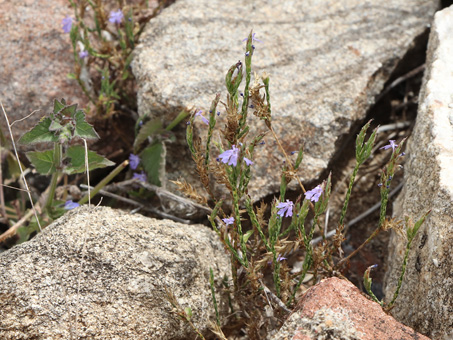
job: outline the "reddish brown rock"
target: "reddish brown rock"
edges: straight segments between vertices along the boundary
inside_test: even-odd
[[[416,332],[410,328],[398,322],[391,316],[386,314],[378,304],[368,299],[350,282],[335,277],[323,280],[318,284],[307,291],[298,303],[297,311],[290,316],[278,333],[272,339],[310,340],[327,339],[356,340],[392,340],[396,339],[403,340],[429,340],[429,338]]]
[[[68,1],[64,0],[42,0],[38,1],[30,0],[18,1],[0,0],[0,25],[2,32],[2,39],[0,39],[0,48],[2,56],[0,60],[0,98],[7,113],[11,123],[28,115],[35,110],[40,110],[36,114],[13,126],[13,133],[16,138],[36,124],[42,116],[50,112],[52,108],[54,98],[64,98],[70,103],[78,103],[83,109],[88,102],[75,80],[68,79],[67,74],[71,72],[74,62],[69,35],[63,32],[61,22],[67,15],[75,17]],[[1,127],[5,133],[5,120],[1,112]]]

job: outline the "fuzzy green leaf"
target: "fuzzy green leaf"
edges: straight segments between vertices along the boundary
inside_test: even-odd
[[[56,99],[54,101],[54,108],[53,110],[54,114],[58,113],[59,111],[63,109],[66,104],[65,100],[63,99],[62,98],[61,102]]]
[[[56,167],[54,165],[54,150],[53,150],[39,151],[35,151],[27,152],[26,155],[32,164],[36,169],[38,173],[45,175],[53,174],[56,170]]]
[[[163,163],[164,145],[161,143],[157,143],[148,147],[142,152],[141,157],[142,163],[145,170],[148,176],[148,179],[150,183],[160,186],[161,184],[161,180],[165,174],[164,172]]]
[[[48,130],[51,124],[50,118],[42,118],[38,124],[29,131],[22,136],[19,140],[19,144],[31,144],[45,142],[57,142],[59,137]]]
[[[147,122],[141,127],[137,136],[135,139],[134,144],[134,152],[137,152],[141,144],[149,137],[161,131],[162,131],[162,123],[160,119],[156,118]]]
[[[86,170],[85,161],[85,147],[77,145],[69,147],[66,153],[66,156],[70,164],[64,169],[64,172],[68,174],[81,173]],[[92,151],[88,151],[88,158],[89,170],[111,166],[116,164],[102,156]]]
[[[86,122],[84,112],[80,110],[78,110],[75,114],[76,128],[75,126],[74,136],[87,139],[98,139],[99,137],[95,130],[94,129],[90,124]]]

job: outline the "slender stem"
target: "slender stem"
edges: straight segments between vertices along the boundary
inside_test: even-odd
[[[388,304],[387,309],[391,309],[397,298],[399,294],[400,288],[401,288],[403,279],[405,274],[407,263],[408,256],[412,241],[408,241],[406,246],[405,255],[403,261],[401,274],[398,281],[397,288],[390,303]]]
[[[87,202],[89,198],[93,197],[105,186],[116,176],[129,164],[129,160],[126,160],[119,165],[107,176],[100,182],[97,184],[91,192],[90,195],[86,195],[80,199],[78,203],[81,205]]]
[[[337,267],[338,267],[342,265],[348,261],[348,260],[354,256],[367,244],[376,236],[377,236],[382,229],[380,225],[369,237],[366,241],[361,244],[361,245],[345,258],[339,261],[337,265]]]
[[[345,199],[344,205],[342,209],[339,225],[343,225],[345,216],[347,211],[349,201],[352,190],[353,185],[355,180],[355,178],[359,169],[360,164],[358,163],[356,163],[356,165],[350,179],[350,181],[347,193]]]
[[[51,208],[55,192],[57,186],[58,180],[61,174],[61,170],[62,150],[62,145],[59,143],[55,143],[54,148],[54,157],[53,164],[55,168],[55,172],[52,175],[50,186],[50,187],[44,208],[46,209],[44,210],[48,210]]]

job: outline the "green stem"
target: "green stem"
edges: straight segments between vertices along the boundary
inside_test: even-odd
[[[397,288],[390,303],[388,304],[387,309],[391,309],[394,304],[399,294],[400,288],[401,288],[406,269],[408,256],[412,241],[408,241],[406,246],[405,255],[403,261],[401,274],[398,281]]]
[[[52,175],[49,192],[46,201],[45,206],[45,210],[46,210],[50,209],[52,205],[53,199],[59,178],[61,174],[61,170],[62,150],[62,145],[59,143],[55,143],[54,146],[54,156],[53,163],[56,170],[55,171]]]
[[[355,178],[359,169],[360,164],[358,163],[357,162],[353,172],[351,176],[349,185],[345,200],[344,205],[342,209],[339,225],[343,225],[344,224],[344,220],[347,210],[350,197],[352,190],[353,185],[355,180]]]
[[[90,193],[90,195],[86,195],[77,202],[81,205],[87,202],[88,198],[92,198],[105,186],[124,169],[129,163],[128,159],[124,161],[119,165],[107,176],[100,182],[94,188]]]

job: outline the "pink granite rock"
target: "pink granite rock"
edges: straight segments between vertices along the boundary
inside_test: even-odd
[[[348,281],[333,277],[322,281],[307,291],[299,301],[297,309],[286,321],[282,328],[272,339],[305,340],[331,339],[354,340],[392,340],[396,339],[403,340],[415,339],[420,340],[428,340],[429,338],[416,332],[410,328],[398,322],[392,317],[384,312],[380,306],[363,295],[353,284]]]

